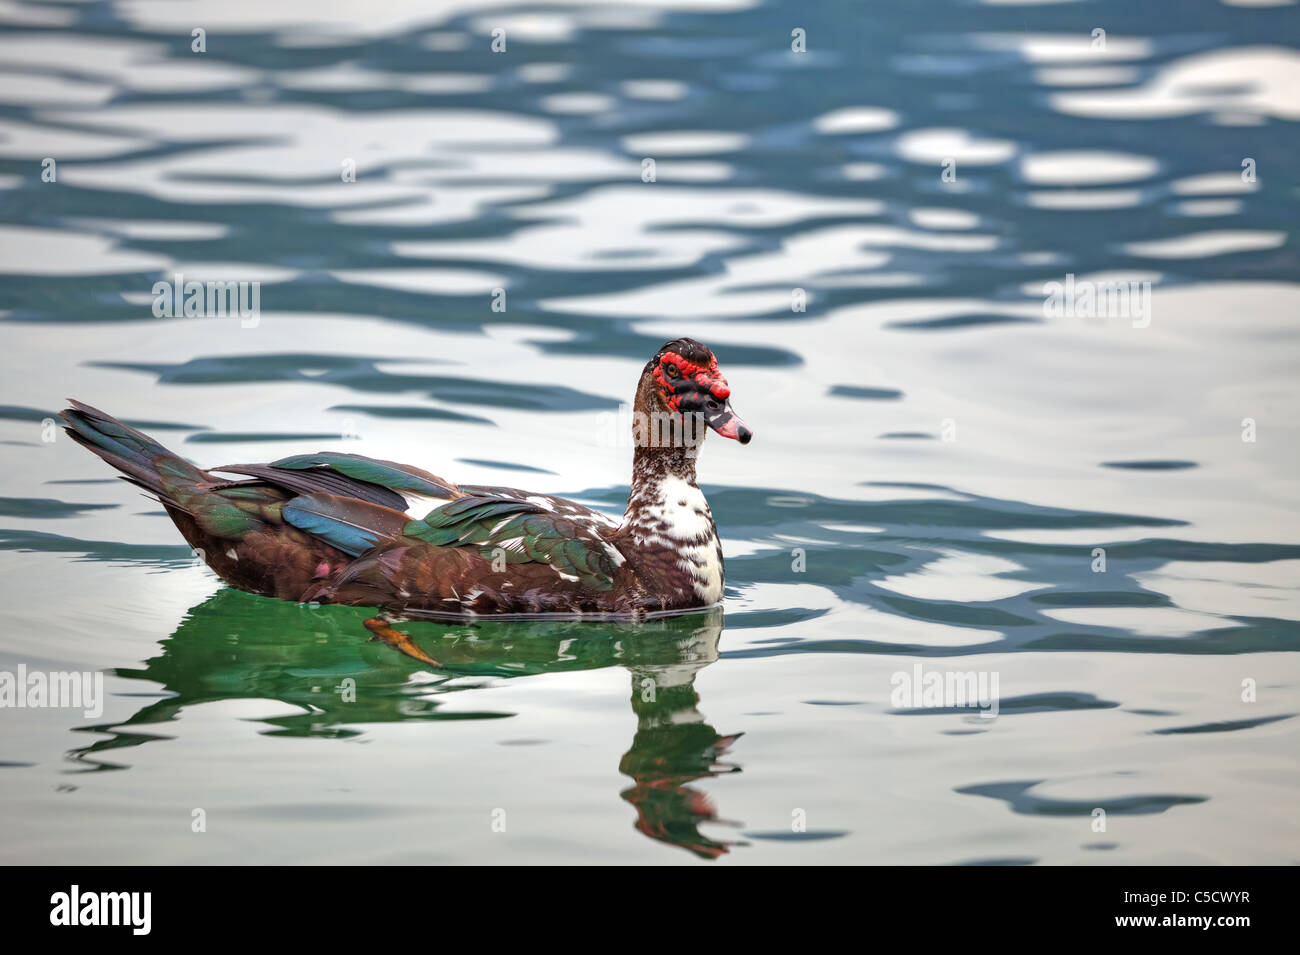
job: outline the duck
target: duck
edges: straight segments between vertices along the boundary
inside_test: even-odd
[[[754,433],[732,408],[729,386],[711,349],[691,337],[666,342],[645,365],[637,385],[632,411],[632,480],[622,520],[565,498],[508,487],[455,484],[419,467],[337,451],[298,454],[264,464],[232,464],[203,470],[135,428],[73,398],[61,415],[65,432],[161,504],[195,554],[227,585],[250,593],[302,603],[375,607],[396,619],[490,615],[637,618],[699,610],[722,604],[725,585],[723,554],[712,512],[696,480],[696,461],[708,430],[746,445]]]

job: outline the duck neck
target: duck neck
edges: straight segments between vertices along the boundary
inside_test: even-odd
[[[636,528],[658,523],[666,489],[686,486],[696,489],[696,462],[705,431],[702,422],[672,413],[656,397],[657,386],[653,377],[647,372],[640,380],[634,402],[633,429],[634,456],[632,481],[625,517],[625,526]]]
[[[699,416],[682,416],[668,410],[658,397],[656,379],[647,371],[640,380],[634,402],[633,429],[633,474],[624,525],[638,542],[644,543],[652,537],[675,536],[685,529],[670,526],[680,524],[682,514],[670,513],[685,506],[700,513],[690,529],[692,537],[700,531],[702,522],[711,531],[714,523],[696,483],[696,461],[707,430]]]
[[[631,525],[648,516],[650,511],[658,511],[667,489],[675,485],[696,488],[696,462],[699,447],[652,447],[638,445],[634,451],[632,480],[625,520]]]
[[[698,545],[714,538],[716,531],[707,503],[696,482],[696,462],[699,451],[699,443],[662,446],[637,444],[633,458],[633,473],[624,525],[638,544]]]
[[[664,430],[644,423],[666,415],[650,389],[654,381],[644,376],[635,404],[633,476],[622,530],[634,548],[634,555],[642,558],[654,592],[664,595],[664,607],[710,606],[721,600],[724,591],[723,558],[710,508],[696,482],[696,463],[705,430],[698,420],[689,429],[679,415],[669,423],[678,425],[673,439],[663,440]],[[673,559],[665,562],[654,556],[667,551]],[[659,409],[658,416],[647,412],[652,408]]]
[[[724,590],[723,559],[715,524],[705,497],[696,483],[695,465],[699,450],[697,446],[637,447],[634,456],[633,479],[623,529],[634,548],[634,554],[646,563],[657,592],[668,595],[666,606],[711,606],[721,600]],[[673,558],[666,562],[653,556],[667,551]]]

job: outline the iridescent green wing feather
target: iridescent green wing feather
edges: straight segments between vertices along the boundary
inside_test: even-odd
[[[351,478],[396,491],[437,498],[451,497],[455,490],[453,485],[422,469],[393,462],[340,452],[320,452],[313,454],[303,454],[280,459],[271,463],[269,467],[292,470],[304,470],[316,468],[329,468]]]
[[[549,565],[562,575],[580,581],[590,589],[605,591],[612,588],[620,556],[617,550],[590,528],[565,517],[551,513],[543,506],[526,500],[488,496],[465,497],[430,512],[424,519],[410,521],[403,534],[441,547],[473,547],[488,561],[504,561],[508,564],[533,563]]]

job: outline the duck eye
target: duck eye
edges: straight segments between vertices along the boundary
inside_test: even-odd
[[[706,407],[711,411],[716,411],[720,409],[721,405],[715,398],[709,398],[706,403]]]
[[[676,365],[670,363],[665,365],[665,370],[668,377],[672,379],[676,379],[680,377],[680,371]]]

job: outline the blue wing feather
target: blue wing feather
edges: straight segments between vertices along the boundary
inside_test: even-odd
[[[325,494],[299,496],[285,504],[281,511],[286,523],[323,540],[347,554],[357,556],[384,541],[392,542],[398,540],[409,518],[402,512],[354,499]]]

